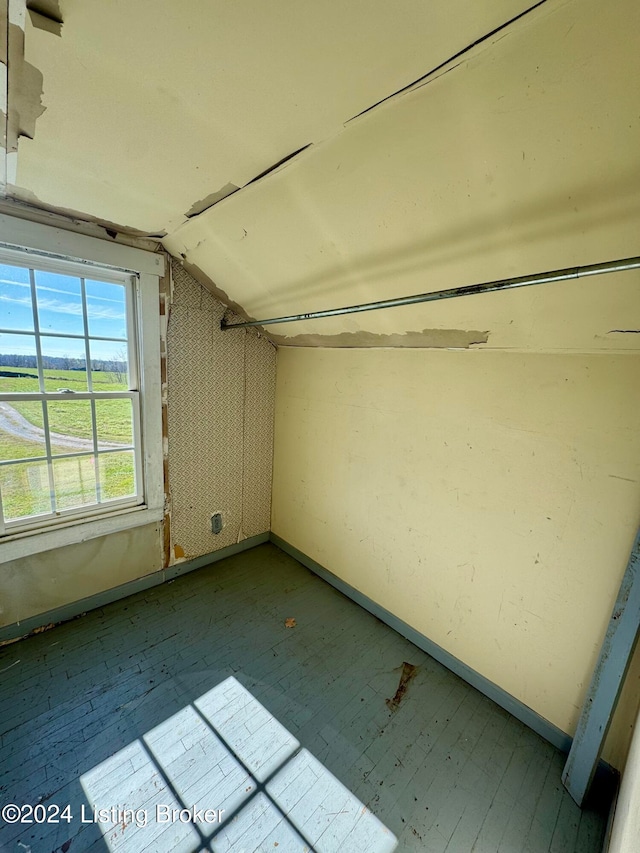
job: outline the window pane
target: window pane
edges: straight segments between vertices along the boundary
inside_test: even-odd
[[[88,391],[87,381],[85,349],[84,340],[59,337],[41,337],[41,345],[45,390],[50,391],[68,390],[75,391]]]
[[[10,329],[29,331],[34,329],[29,269],[0,264],[0,327]]]
[[[0,491],[2,498],[5,521],[10,521],[30,516],[41,515],[52,511],[49,486],[47,462],[32,462],[0,466]]]
[[[91,280],[85,280],[89,335],[100,337],[126,339],[127,335],[126,312],[126,293],[124,285],[112,284]]]
[[[0,333],[0,393],[27,392],[36,392],[40,391],[37,367],[36,342],[34,335],[24,335]]]
[[[0,461],[47,456],[42,425],[42,402],[26,401],[28,402],[0,402]]]
[[[61,510],[79,507],[96,502],[96,484],[94,456],[87,456],[53,460],[53,469],[57,509]]]
[[[97,433],[100,449],[106,449],[110,446],[119,445],[133,445],[132,401],[128,399],[118,399],[114,400],[95,400]]]
[[[87,400],[62,399],[62,400],[49,401],[45,404],[48,412],[50,436],[53,454],[58,455],[84,451],[93,452],[91,402]]]
[[[125,452],[120,452],[99,454],[99,465],[101,489],[101,497],[103,501],[134,496],[136,492],[134,454],[132,450]]]
[[[53,332],[65,334],[84,335],[84,323],[83,316],[80,278],[35,270],[36,293],[39,327],[41,332]]]
[[[99,392],[117,390],[128,390],[126,385],[116,383],[111,371],[103,366],[103,362],[101,362],[92,358],[91,362],[92,368],[91,374],[92,378],[92,385],[93,391]]]
[[[93,388],[97,391],[120,391],[129,389],[128,364],[128,344],[124,341],[98,341],[91,339],[90,344],[90,352],[93,380],[100,383]]]

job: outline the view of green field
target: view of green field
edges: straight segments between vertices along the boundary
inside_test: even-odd
[[[88,391],[86,372],[76,370],[44,369],[46,391],[61,391],[60,398],[46,403],[51,437],[56,504],[58,510],[96,503],[96,473],[92,442],[93,432],[90,400],[73,400],[73,392]],[[45,456],[43,403],[39,401],[0,402],[0,460],[25,460],[19,464],[0,466],[0,482],[5,520],[9,521],[27,516],[51,512],[49,481],[46,462],[27,462],[31,459]],[[133,445],[132,405],[129,399],[96,400],[96,424],[99,449],[104,450]],[[102,501],[125,497],[136,493],[133,451],[98,453],[98,466]],[[37,370],[0,365],[0,390],[6,393],[38,391]],[[92,371],[93,391],[106,392],[127,390],[126,377],[119,373]],[[84,452],[89,455],[70,458],[55,458],[66,454]],[[6,375],[23,373],[30,376]]]

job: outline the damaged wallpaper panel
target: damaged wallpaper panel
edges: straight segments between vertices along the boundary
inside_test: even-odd
[[[270,508],[276,353],[274,346],[254,332],[221,333],[219,322],[226,308],[179,265],[173,264],[174,290],[168,325],[167,358],[168,403],[169,479],[171,499],[171,537],[174,560],[194,557],[214,551],[270,529]],[[220,534],[211,533],[211,514],[222,512],[223,528]]]

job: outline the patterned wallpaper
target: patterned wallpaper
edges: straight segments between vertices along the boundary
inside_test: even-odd
[[[190,558],[216,550],[270,529],[270,514],[276,351],[271,343],[252,330],[220,332],[220,323],[225,307],[174,260],[172,267],[174,288],[168,323],[167,352],[169,477],[171,501],[171,540],[175,555]],[[223,517],[223,531],[216,535],[211,532],[210,515],[221,510]]]

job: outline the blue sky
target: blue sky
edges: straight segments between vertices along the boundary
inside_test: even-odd
[[[64,337],[68,334],[80,335],[84,333],[82,311],[80,278],[37,270],[35,274],[38,316],[40,331],[57,333],[55,338],[42,337],[43,355],[76,358],[84,358],[84,342]],[[125,286],[86,279],[86,288],[89,335],[114,338],[114,341],[90,341],[92,359],[117,359],[126,345]],[[0,328],[24,331],[34,330],[28,269],[0,264]],[[35,354],[35,340],[33,336],[0,333],[0,353]]]

